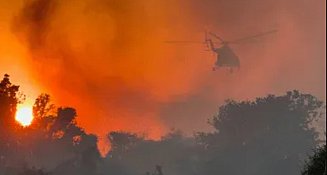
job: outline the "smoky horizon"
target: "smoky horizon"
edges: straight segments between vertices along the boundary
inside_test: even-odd
[[[40,169],[42,173],[100,175],[108,174],[123,175],[146,175],[251,174],[300,174],[315,152],[323,151],[325,142],[326,64],[326,12],[326,1],[288,0],[177,0],[74,0],[68,1],[46,0],[16,0],[10,1],[0,0],[0,74],[4,75],[0,89],[0,126],[5,134],[0,134],[0,175],[26,175]]]

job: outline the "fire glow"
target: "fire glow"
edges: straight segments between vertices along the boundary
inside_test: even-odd
[[[18,107],[15,118],[17,122],[23,126],[23,127],[27,127],[28,126],[32,123],[33,119],[33,112],[32,107],[26,106],[20,106],[22,107]]]

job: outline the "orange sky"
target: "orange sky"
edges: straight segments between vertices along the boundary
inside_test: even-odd
[[[170,128],[174,127],[190,134],[194,131],[208,130],[207,120],[217,111],[219,105],[227,98],[248,99],[272,93],[281,94],[288,90],[297,89],[310,93],[324,99],[325,80],[325,1],[289,0],[269,0],[265,1],[257,0],[241,1],[183,0],[179,1],[169,0],[106,0],[78,0],[66,1],[34,0],[24,5],[24,0],[9,1],[0,0],[0,70],[11,75],[12,81],[21,85],[21,89],[28,97],[27,103],[32,103],[34,98],[41,92],[46,92],[52,95],[57,105],[72,106],[78,110],[78,122],[87,132],[94,133],[102,137],[110,130],[127,130],[146,134],[152,138],[158,138]],[[255,42],[232,46],[241,59],[241,70],[232,75],[224,71],[211,72],[211,67],[215,60],[212,54],[204,51],[204,47],[200,45],[170,45],[162,42],[166,40],[203,40],[203,31],[207,27],[227,39],[234,39],[272,29],[278,29],[278,33]]]

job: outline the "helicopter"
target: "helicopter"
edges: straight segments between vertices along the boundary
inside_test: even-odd
[[[271,31],[263,32],[258,34],[245,37],[230,41],[225,40],[219,36],[212,32],[205,31],[205,37],[203,42],[185,41],[167,41],[165,42],[172,43],[200,43],[205,45],[207,49],[206,50],[206,51],[210,51],[216,55],[216,61],[212,69],[214,71],[220,68],[229,68],[230,72],[232,73],[235,68],[239,69],[240,67],[240,59],[230,46],[230,44],[238,44],[244,41],[249,40],[260,37],[277,32],[277,30],[269,30]],[[218,47],[216,46],[219,45]]]

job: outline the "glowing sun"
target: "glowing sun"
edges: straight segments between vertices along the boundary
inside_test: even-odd
[[[23,107],[18,107],[17,110],[15,118],[17,122],[18,122],[23,126],[25,127],[30,125],[32,123],[33,119],[33,112],[32,107],[22,106]]]

